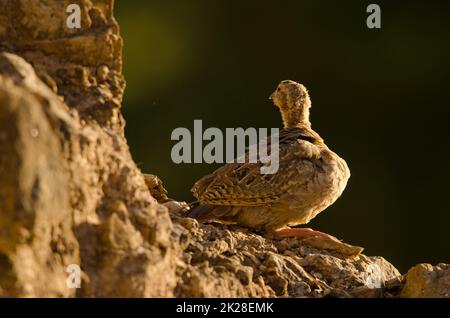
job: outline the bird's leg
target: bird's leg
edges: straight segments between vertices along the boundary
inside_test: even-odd
[[[363,248],[357,246],[353,246],[345,243],[339,240],[333,236],[327,234],[319,231],[315,231],[309,228],[284,228],[272,232],[272,238],[277,238],[281,239],[290,237],[299,238],[302,243],[314,248],[335,251],[347,257],[353,257],[360,254],[363,250]]]
[[[318,236],[332,239],[337,240],[336,238],[332,236],[322,232],[313,230],[309,228],[283,228],[285,229],[281,229],[274,232],[275,236],[279,237],[280,238],[295,237],[300,238],[305,238],[313,236]]]

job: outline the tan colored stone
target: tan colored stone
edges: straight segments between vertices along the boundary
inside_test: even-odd
[[[418,264],[410,269],[405,276],[405,284],[400,294],[401,297],[414,298],[439,298],[441,297],[450,298],[450,264],[441,264],[434,266],[427,264]]]

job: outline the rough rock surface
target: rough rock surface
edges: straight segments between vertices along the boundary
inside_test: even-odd
[[[174,214],[152,197],[143,175],[132,159],[124,134],[124,121],[119,110],[125,86],[121,71],[122,40],[114,17],[112,0],[78,0],[82,10],[82,29],[69,31],[65,26],[67,15],[65,7],[73,1],[15,0],[0,0],[0,296],[127,297],[240,297],[244,296],[345,297],[448,296],[449,273],[448,265],[420,265],[408,272],[404,281],[396,269],[381,257],[368,257],[360,253],[360,249],[346,244],[313,239],[300,241],[294,239],[272,240],[238,227],[215,224],[200,225],[197,221]],[[83,272],[80,289],[68,289],[66,268],[70,264],[79,264]]]
[[[419,264],[410,269],[405,276],[405,284],[400,294],[401,297],[416,298],[439,298],[441,297],[450,298],[450,265],[441,263],[436,266],[433,266],[429,264]]]

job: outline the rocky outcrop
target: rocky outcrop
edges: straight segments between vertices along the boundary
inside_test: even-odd
[[[0,182],[0,294],[10,296],[171,296],[175,285],[176,249],[171,247],[170,234],[172,225],[166,209],[159,205],[150,195],[142,175],[132,160],[123,132],[124,123],[119,109],[124,88],[124,82],[121,72],[121,54],[122,40],[112,13],[113,1],[82,1],[83,28],[77,32],[65,29],[67,1],[12,1],[0,0],[0,39],[3,52],[0,57],[0,169],[2,176]],[[68,264],[79,264],[83,272],[81,289],[68,289],[66,283]]]
[[[122,40],[114,17],[112,0],[79,0],[82,10],[82,29],[69,31],[65,26],[67,1],[18,0],[14,1],[0,0],[0,132],[0,296],[33,297],[174,297],[266,297],[270,296],[345,297],[448,296],[448,265],[433,267],[423,264],[409,271],[404,280],[394,267],[381,257],[369,257],[360,253],[361,249],[346,244],[311,238],[302,241],[293,239],[274,240],[238,227],[215,224],[199,224],[194,220],[171,212],[151,195],[144,176],[133,161],[124,134],[124,121],[119,110],[125,85],[121,70]],[[69,288],[67,268],[70,264],[78,264],[82,271],[80,288]]]
[[[450,265],[441,263],[436,266],[433,266],[429,264],[420,264],[415,266],[408,271],[404,278],[405,284],[401,291],[400,296],[410,298],[450,298]]]
[[[300,241],[296,239],[270,240],[238,227],[219,225],[199,225],[194,219],[172,216],[174,220],[172,239],[180,246],[183,251],[177,271],[178,281],[175,291],[175,296],[188,297],[268,297],[286,296],[297,297],[367,297],[378,297],[386,294],[382,287],[385,282],[400,276],[399,272],[381,257],[368,257],[361,254],[353,255],[345,254],[346,247],[330,246],[319,249],[320,241]]]

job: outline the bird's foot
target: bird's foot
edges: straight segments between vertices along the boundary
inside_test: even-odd
[[[341,241],[335,237],[325,233],[318,231],[313,230],[309,228],[285,228],[276,231],[272,233],[276,238],[280,239],[292,237],[293,238],[297,238],[301,240],[302,244],[318,249],[322,249],[336,252],[349,258],[354,257],[360,254],[363,250],[363,248],[357,246],[353,246],[345,243]]]
[[[338,240],[338,239],[328,234],[318,231],[313,230],[309,228],[286,228],[275,231],[275,236],[279,238],[283,238],[294,237],[303,239],[304,238],[312,237],[317,236],[326,238],[339,241]]]

